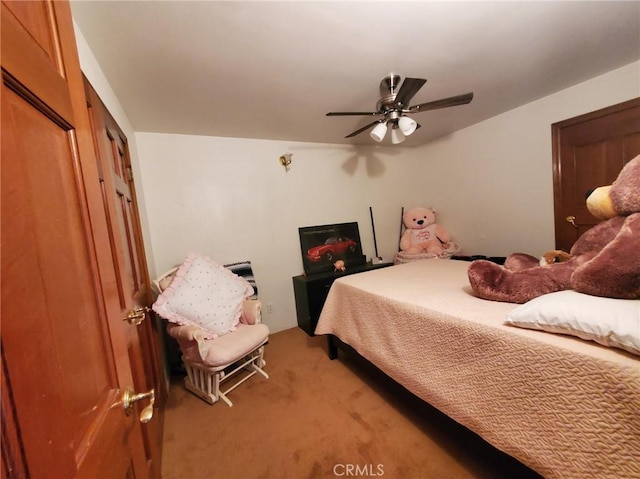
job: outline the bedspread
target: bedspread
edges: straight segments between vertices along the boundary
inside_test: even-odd
[[[476,299],[469,286],[466,273],[469,262],[434,259],[414,262],[343,277],[333,283],[318,323],[315,334],[333,334],[403,386],[453,419],[478,434],[497,448],[514,457],[549,479],[558,478],[640,478],[640,361],[631,354],[572,337],[504,325],[505,316],[518,305]]]

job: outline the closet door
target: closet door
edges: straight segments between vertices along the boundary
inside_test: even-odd
[[[616,105],[557,123],[552,125],[555,226],[556,248],[568,251],[582,234],[599,222],[586,208],[585,194],[594,188],[610,184],[615,180],[623,166],[640,153],[640,98]]]
[[[1,190],[2,402],[2,478],[150,478],[141,429],[135,409],[127,416],[123,407],[124,391],[134,384],[121,319],[108,316],[106,306],[107,288],[100,275],[100,258],[108,248],[107,226],[101,199],[70,12],[67,2],[2,2],[1,20],[2,110]]]
[[[92,131],[103,204],[108,224],[110,253],[108,262],[102,269],[103,278],[114,287],[114,294],[110,295],[108,308],[112,310],[114,316],[124,318],[132,314],[135,318],[126,320],[124,331],[133,375],[134,389],[138,391],[155,390],[154,419],[142,426],[145,439],[145,452],[155,475],[159,475],[161,453],[163,418],[163,407],[166,397],[163,369],[157,345],[158,331],[154,313],[139,310],[151,303],[151,295],[133,176],[127,138],[102,102],[92,85],[84,78],[85,93]]]

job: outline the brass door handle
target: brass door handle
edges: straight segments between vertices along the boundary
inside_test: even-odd
[[[128,321],[132,325],[137,326],[142,323],[142,321],[146,318],[146,314],[149,310],[149,308],[145,306],[146,307],[137,307],[130,310],[126,316],[121,319],[124,321]]]
[[[138,393],[136,394],[132,388],[129,387],[125,389],[122,398],[121,403],[127,416],[130,415],[136,402],[147,398],[151,399],[149,405],[144,408],[140,414],[139,419],[141,423],[147,423],[153,418],[153,408],[155,400],[155,390],[152,389],[144,393]]]
[[[566,221],[570,223],[574,228],[578,228],[578,227],[575,222],[575,216],[571,215],[566,217]]]

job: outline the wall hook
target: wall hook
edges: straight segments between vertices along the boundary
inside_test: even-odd
[[[288,152],[281,156],[280,156],[279,160],[280,164],[284,167],[286,172],[290,171],[290,167],[292,160],[292,153]]]

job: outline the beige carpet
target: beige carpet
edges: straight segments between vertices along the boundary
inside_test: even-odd
[[[272,334],[265,351],[267,380],[257,375],[229,394],[234,405],[231,409],[221,401],[211,406],[184,389],[180,377],[173,380],[166,411],[162,471],[164,479],[290,479],[353,477],[381,477],[397,479],[535,478],[539,476],[487,444],[476,436],[382,377],[357,359],[341,352],[340,360],[330,361],[326,355],[326,337],[309,337],[299,328]]]

